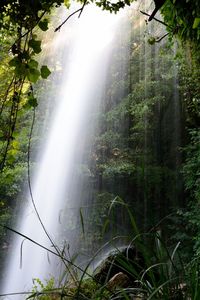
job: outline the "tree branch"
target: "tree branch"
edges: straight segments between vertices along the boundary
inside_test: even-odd
[[[77,10],[72,13],[58,26],[54,31],[55,32],[59,31],[64,24],[74,15],[79,12],[81,13],[82,8],[81,8]]]
[[[87,2],[87,0],[84,0],[84,2],[78,17],[80,18],[81,15],[85,6]]]
[[[161,37],[155,41],[157,42],[155,43],[158,43],[162,41],[165,37],[169,35],[169,33],[167,33]]]
[[[153,18],[154,20],[169,28],[173,29],[171,26],[160,20],[154,17]],[[140,11],[141,13],[145,15],[150,17],[150,14],[146,13],[147,12]]]
[[[55,32],[59,31],[61,28],[71,17],[79,12],[79,16],[78,17],[79,19],[81,15],[86,4],[87,4],[87,0],[85,0],[81,8],[80,8],[72,13],[53,31]]]
[[[19,37],[10,48],[9,51],[11,50],[12,52],[12,47],[17,43],[20,41],[21,41],[22,38],[26,36],[31,32],[32,32],[34,28],[38,25],[41,20],[47,12],[47,10],[45,10],[40,17],[39,17],[34,25],[24,33],[19,36]]]

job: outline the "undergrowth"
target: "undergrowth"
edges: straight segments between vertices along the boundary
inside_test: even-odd
[[[132,232],[129,237],[129,242],[126,246],[127,251],[134,248],[136,255],[131,257],[121,255],[121,248],[114,247],[115,253],[109,262],[109,268],[105,279],[100,281],[98,276],[94,272],[90,272],[90,268],[98,253],[94,254],[86,267],[82,269],[73,262],[66,261],[67,265],[66,275],[68,273],[67,279],[64,284],[57,286],[53,278],[44,283],[39,279],[34,279],[33,290],[27,294],[26,299],[43,300],[56,300],[61,299],[66,300],[70,299],[87,300],[118,300],[122,299],[129,300],[133,299],[158,300],[200,300],[200,281],[199,270],[200,262],[199,257],[196,257],[186,264],[181,257],[181,241],[172,246],[168,246],[163,239],[160,231],[144,233],[140,233],[130,208],[120,199],[117,199],[121,201],[115,201],[115,205],[122,205],[126,207],[132,226]],[[116,269],[115,275],[121,273],[126,274],[127,278],[127,285],[114,284],[111,288],[110,282],[115,279],[109,277],[113,270]],[[112,210],[114,204],[112,203],[109,212]],[[65,259],[62,255],[61,260]],[[101,268],[98,272],[101,272]]]

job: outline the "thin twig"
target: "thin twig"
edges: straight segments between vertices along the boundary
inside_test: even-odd
[[[33,293],[31,292],[17,292],[15,293],[10,293],[0,294],[0,297],[14,296],[19,295],[29,295]]]
[[[170,28],[173,29],[171,26],[160,20],[154,17],[153,18],[154,20],[160,23],[165,26]],[[140,10],[141,13],[145,15],[150,17],[150,14],[149,14],[145,12]]]
[[[165,37],[169,35],[169,33],[167,33],[155,41],[157,43],[161,42]]]
[[[78,16],[79,19],[81,15],[86,4],[87,4],[87,0],[85,0],[81,8],[78,9],[72,13],[53,31],[55,32],[59,31],[61,28],[71,17],[79,12],[80,12]]]
[[[70,14],[54,31],[55,32],[59,31],[64,24],[74,15],[79,12],[81,12],[82,8],[79,8],[79,9]]]
[[[30,132],[29,136],[28,149],[27,163],[28,167],[28,186],[30,194],[31,200],[32,203],[38,219],[46,235],[54,248],[58,252],[57,246],[54,243],[52,239],[46,229],[41,218],[35,203],[33,195],[31,183],[30,168],[30,159],[31,147],[31,143],[33,131],[34,126],[35,122],[35,116],[36,112],[34,107],[33,113],[33,117]]]
[[[78,17],[79,19],[83,11],[86,4],[87,4],[87,0],[85,0],[82,7]]]

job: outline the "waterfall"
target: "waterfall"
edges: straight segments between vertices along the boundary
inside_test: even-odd
[[[86,7],[79,19],[72,19],[55,35],[55,39],[51,44],[58,53],[53,54],[61,57],[62,75],[58,90],[55,95],[51,97],[55,103],[54,111],[49,126],[49,133],[40,156],[41,160],[38,164],[36,175],[31,178],[33,198],[39,214],[44,225],[51,238],[57,243],[60,229],[64,225],[59,223],[59,217],[65,206],[72,207],[78,207],[80,201],[70,196],[72,192],[76,194],[72,189],[79,189],[75,174],[76,165],[81,159],[87,129],[92,127],[89,116],[91,111],[97,109],[101,97],[110,51],[110,46],[114,32],[117,17],[101,11],[93,7]],[[1,290],[1,294],[18,293],[30,291],[33,283],[33,278],[38,278],[43,281],[57,274],[56,268],[60,268],[54,256],[49,254],[43,249],[23,237],[13,234],[12,248],[7,260],[4,281]],[[51,250],[55,251],[45,233],[39,221],[29,196],[28,201],[19,218],[19,223],[17,228],[19,232]],[[67,236],[71,248],[73,249],[73,237]],[[22,299],[22,295],[15,295],[13,299]],[[52,81],[57,79],[51,74]],[[3,299],[11,299],[11,296],[7,296]],[[53,84],[50,79],[49,85]]]

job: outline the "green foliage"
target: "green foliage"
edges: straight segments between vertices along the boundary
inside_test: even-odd
[[[17,221],[16,208],[21,206],[22,200],[20,196],[22,192],[23,186],[26,179],[26,164],[21,162],[16,163],[16,156],[19,159],[20,154],[15,152],[11,154],[9,151],[9,155],[8,159],[12,165],[12,167],[7,166],[1,174],[0,179],[0,225],[1,223],[0,232],[0,266],[3,271],[3,264],[5,260],[5,256],[7,255],[9,247],[8,236],[8,232],[1,226],[9,226],[13,225]],[[2,271],[1,276],[4,275]]]
[[[122,8],[123,8],[127,5],[130,5],[131,4],[130,0],[126,0],[122,1],[121,0],[114,3],[111,1],[104,0],[102,1],[96,1],[96,5],[100,7],[105,10],[109,10],[108,11],[116,13],[117,12]]]
[[[47,66],[42,66],[40,71],[38,68],[38,63],[34,58],[33,60],[29,54],[26,55],[23,55],[23,57],[15,56],[9,63],[10,66],[15,68],[14,69],[15,75],[20,77],[25,76],[32,83],[36,83],[41,75],[42,79],[46,79],[50,74],[51,73]],[[33,49],[33,54],[37,54],[41,52],[41,41],[36,41],[38,40],[31,39],[29,42],[29,47]]]
[[[29,106],[34,108],[38,106],[37,98],[36,98],[31,94],[28,98],[28,103],[27,103]]]
[[[199,282],[199,259],[192,260],[189,264],[184,265],[180,253],[181,243],[179,242],[171,247],[169,247],[162,237],[162,233],[159,229],[155,232],[141,233],[138,229],[134,218],[127,205],[118,197],[110,206],[109,213],[113,210],[115,205],[125,206],[127,210],[128,216],[131,220],[133,230],[129,232],[129,242],[127,248],[134,247],[137,257],[132,257],[120,255],[122,250],[115,246],[115,260],[113,255],[111,259],[114,263],[109,267],[116,269],[116,275],[119,270],[127,275],[130,280],[125,287],[119,285],[111,289],[109,278],[109,273],[104,275],[108,277],[101,285],[96,276],[96,272],[88,277],[87,270],[95,259],[96,253],[83,272],[83,276],[75,278],[75,281],[71,280],[67,281],[64,285],[55,288],[53,279],[49,280],[47,284],[43,284],[39,279],[34,280],[34,286],[31,295],[26,299],[39,299],[50,300],[63,298],[66,299],[84,299],[89,300],[118,299],[128,299],[131,297],[142,297],[142,299],[155,299],[171,300],[198,299],[200,295]],[[107,248],[107,242],[102,249]],[[110,241],[112,246],[113,240]]]
[[[182,219],[185,224],[185,232],[191,241],[186,241],[187,244],[193,244],[189,246],[194,249],[191,250],[199,256],[200,243],[199,238],[200,227],[199,212],[200,214],[199,205],[200,198],[199,179],[199,170],[200,166],[199,162],[200,150],[199,143],[200,137],[199,132],[200,116],[199,111],[200,97],[199,86],[200,82],[199,61],[199,54],[195,52],[192,46],[188,44],[182,50],[180,49],[178,58],[180,65],[179,69],[180,71],[180,90],[183,103],[185,107],[186,121],[186,125],[188,129],[186,143],[185,147],[183,147],[184,162],[183,163],[182,169],[184,180],[186,200],[186,209],[181,210],[180,213]],[[184,237],[188,240],[187,236]]]
[[[17,163],[19,164],[15,164],[15,168],[11,168],[9,167],[5,168],[3,173],[1,175],[0,184],[1,194],[1,198],[8,199],[9,196],[11,199],[16,197],[22,189],[22,184],[26,175],[25,173],[26,171],[26,163]]]
[[[109,73],[110,82],[107,83],[106,96],[104,102],[105,112],[99,117],[100,129],[94,143],[93,154],[94,159],[91,170],[97,181],[101,181],[101,188],[104,192],[108,190],[113,197],[118,196],[125,200],[130,207],[134,207],[139,220],[143,220],[141,225],[147,229],[168,214],[171,208],[178,205],[177,195],[180,191],[177,181],[180,165],[175,168],[175,157],[178,151],[173,138],[176,124],[181,120],[174,121],[175,90],[177,91],[175,68],[173,51],[165,45],[158,45],[150,46],[138,37],[136,33],[124,32],[133,38],[129,41],[130,55],[124,62],[124,42],[114,48],[112,56],[112,62]],[[123,213],[118,210],[118,225],[123,227]],[[137,39],[139,51],[135,50],[132,55],[132,45]],[[125,69],[124,73],[120,73],[121,68]],[[156,52],[156,63],[154,61]]]
[[[27,78],[28,78],[30,82],[35,83],[37,82],[40,76],[40,72],[36,69],[29,69],[28,71]]]
[[[120,178],[129,177],[129,178],[134,174],[135,170],[135,166],[129,162],[121,161],[122,162],[110,161],[110,164],[108,164],[104,166],[102,166],[103,170],[103,176],[106,178],[110,178],[112,179],[116,177]]]
[[[186,212],[182,213],[183,217],[187,220],[188,224],[188,231],[191,231],[191,235],[193,236],[193,240],[194,248],[196,255],[199,255],[200,251],[200,241],[199,237],[200,229],[200,221],[199,217],[200,213],[200,171],[199,173],[200,167],[200,133],[198,129],[196,130],[194,129],[190,131],[191,142],[184,148],[186,154],[186,158],[185,162],[183,166],[183,172],[185,183],[185,187],[189,194],[189,198],[188,209]]]
[[[151,45],[155,44],[156,40],[155,37],[151,36],[153,37],[151,37],[148,39],[148,43]]]
[[[188,128],[195,128],[199,126],[200,115],[199,110],[200,112],[200,94],[199,90],[200,80],[199,55],[194,52],[188,44],[183,50],[179,52],[180,56],[179,58],[180,64],[180,89],[183,103],[185,104],[186,118]]]
[[[27,299],[44,300],[51,300],[55,292],[56,295],[56,292],[54,288],[54,279],[52,278],[49,280],[44,284],[39,278],[35,278],[34,280],[33,278],[33,282],[32,295],[27,298]]]
[[[167,27],[172,36],[175,34],[183,41],[190,41],[194,44],[195,48],[199,49],[200,41],[200,34],[199,19],[200,11],[199,4],[198,0],[186,0],[182,1],[167,1],[161,10],[162,14],[163,14],[165,23],[170,27]]]
[[[104,193],[99,193],[96,195],[95,204],[90,210],[90,214],[89,217],[85,217],[87,216],[87,209],[85,212],[82,207],[82,211],[83,213],[82,216],[82,223],[84,224],[86,241],[87,241],[86,251],[88,252],[88,248],[89,250],[94,253],[98,249],[98,245],[102,242],[105,236],[106,226],[105,224],[108,216],[108,211],[112,201],[114,199],[114,195],[107,192],[102,192]]]
[[[44,79],[48,78],[48,77],[51,73],[47,66],[42,66],[41,69],[41,77]]]
[[[1,200],[0,205],[1,209],[0,220],[0,224],[3,226],[7,225],[11,222],[12,216],[12,212],[8,207],[7,209],[6,204],[5,202]],[[3,227],[0,228],[0,233],[1,247],[2,247],[5,245],[3,244],[7,242],[7,237],[5,231]],[[2,257],[2,252],[1,255]]]
[[[52,7],[59,6],[64,2],[62,0],[52,1],[51,2],[44,0],[38,0],[33,2],[29,0],[25,2],[19,2],[15,0],[10,0],[3,3],[1,4],[0,9],[0,14],[1,18],[0,27],[4,28],[7,30],[13,31],[15,27],[17,27],[21,24],[22,27],[29,30],[30,28],[34,28],[37,24],[44,12],[49,13]]]
[[[44,19],[38,23],[38,25],[42,31],[47,31],[48,29],[48,19]]]
[[[40,53],[42,49],[41,48],[41,41],[33,39],[30,39],[28,44],[31,49],[33,50],[34,54],[38,54]]]
[[[37,106],[37,101],[36,97],[33,93],[32,84],[34,84],[41,78],[46,79],[51,73],[47,66],[39,66],[36,56],[42,51],[41,44],[41,31],[46,31],[48,28],[48,18],[43,16],[50,13],[52,8],[61,5],[63,1],[53,1],[49,2],[40,0],[32,2],[33,1],[22,2],[11,0],[4,3],[0,4],[0,36],[5,46],[1,53],[9,53],[2,62],[2,70],[1,77],[9,76],[7,70],[9,70],[10,78],[10,83],[4,84],[0,101],[1,107],[2,122],[5,124],[7,119],[7,126],[4,125],[3,131],[1,135],[5,142],[4,146],[1,148],[0,163],[0,169],[3,169],[6,162],[8,151],[12,151],[11,146],[13,137],[15,133],[17,124],[17,120],[20,114],[26,114],[26,110]]]
[[[66,286],[61,287],[57,288],[54,287],[54,279],[50,279],[46,284],[43,284],[40,279],[34,279],[34,286],[32,292],[32,294],[26,299],[45,300],[56,300],[61,298],[59,297],[66,299],[66,300],[75,299],[78,297],[77,299],[84,300],[99,300],[106,299],[112,294],[105,288],[103,288],[96,283],[92,278],[86,278],[81,281],[67,283]]]
[[[198,129],[194,129],[190,131],[190,135],[191,141],[184,149],[185,152],[187,156],[183,167],[183,171],[185,179],[185,185],[187,190],[191,191],[192,195],[191,195],[193,199],[195,199],[198,203],[200,200],[200,184],[199,186],[200,178],[200,171],[199,173],[200,167],[200,133]]]
[[[136,262],[134,257],[128,261],[122,256],[117,259],[114,264],[114,268],[118,267],[132,278],[131,283],[127,289],[121,287],[118,292],[124,300],[124,294],[128,296],[133,295],[136,297],[140,295],[143,299],[165,299],[167,300],[172,299],[176,300],[185,299],[198,299],[200,294],[199,283],[199,258],[190,261],[189,264],[185,264],[181,254],[181,250],[182,246],[180,242],[172,246],[167,245],[166,241],[162,238],[162,232],[159,228],[153,232],[141,233],[137,227],[134,217],[130,210],[123,201],[119,199],[115,201],[117,205],[125,205],[127,209],[128,216],[131,220],[132,226],[132,231],[129,232],[129,240],[131,241],[128,247],[135,247],[141,260],[140,263],[142,268],[138,268],[138,264]],[[116,248],[116,249],[120,254],[120,249]],[[114,207],[112,204],[111,211]]]
[[[199,26],[200,22],[200,18],[195,18],[194,20],[193,27],[191,28],[195,29]]]

